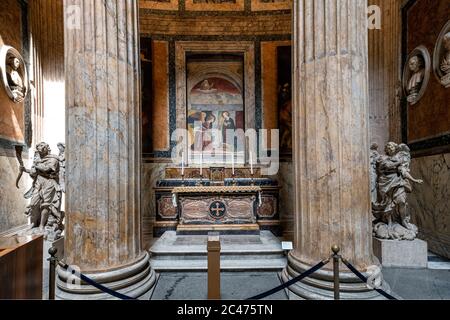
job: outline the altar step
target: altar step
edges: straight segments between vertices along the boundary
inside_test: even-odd
[[[221,270],[226,271],[281,271],[286,265],[286,257],[281,247],[281,242],[269,231],[261,231],[259,235],[221,235]],[[177,271],[207,271],[207,235],[177,235],[175,231],[167,231],[154,244],[150,249],[151,258],[150,262],[153,269],[158,272]]]

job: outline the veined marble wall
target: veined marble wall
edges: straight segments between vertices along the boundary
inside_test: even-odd
[[[147,248],[151,243],[153,236],[153,224],[155,220],[156,209],[155,206],[155,194],[153,189],[156,185],[157,181],[164,178],[165,168],[172,163],[154,163],[144,162],[141,172],[142,177],[141,182],[141,200],[142,224],[142,233],[143,249]]]
[[[0,233],[4,232],[13,228],[19,227],[27,224],[28,220],[24,213],[27,205],[27,202],[23,196],[31,185],[31,181],[25,173],[19,183],[20,189],[17,189],[15,185],[19,170],[18,162],[15,156],[15,151],[11,148],[0,148]],[[24,152],[23,159],[24,157],[25,166],[28,166],[26,159],[26,155]]]
[[[278,182],[281,188],[280,193],[279,203],[280,217],[283,234],[282,234],[284,239],[289,241],[293,241],[294,233],[294,180],[293,182],[294,172],[293,164],[290,160],[289,162],[280,162],[280,166],[279,170],[278,175],[274,177]]]
[[[450,153],[435,155],[426,157],[414,158],[411,164],[411,168],[412,176],[424,179],[424,185],[415,185],[413,193],[409,195],[409,207],[414,223],[418,224],[419,232],[419,237],[427,241],[429,250],[437,254],[450,258]]]

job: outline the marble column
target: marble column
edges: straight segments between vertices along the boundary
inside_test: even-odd
[[[281,275],[284,281],[289,280],[330,256],[332,244],[342,247],[342,255],[362,272],[370,271],[370,267],[380,267],[372,252],[372,235],[369,182],[368,131],[369,116],[368,109],[368,45],[366,19],[367,0],[294,0],[294,116],[294,172],[295,176],[294,195],[295,224],[294,229],[294,248],[289,255],[288,265]],[[303,281],[289,287],[291,298],[316,299],[333,299],[332,262],[324,268]],[[341,299],[367,299],[378,298],[377,294],[359,281],[342,263],[340,267]]]
[[[149,291],[155,282],[155,272],[149,267],[149,254],[141,249],[140,187],[141,154],[140,131],[140,104],[138,6],[138,0],[103,0],[95,1],[65,0],[65,44],[67,151],[65,263],[78,267],[87,276],[115,290],[132,297],[141,297]],[[67,284],[68,273],[58,268],[58,299],[110,299],[111,297],[84,283],[74,287]]]

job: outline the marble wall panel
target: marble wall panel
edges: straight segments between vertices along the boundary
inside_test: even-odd
[[[178,10],[179,6],[179,0],[140,0],[139,3],[139,7],[142,9],[163,10]]]
[[[168,41],[153,41],[153,48],[152,52],[153,56],[153,92],[155,93],[153,99],[153,108],[151,118],[153,146],[154,151],[166,151],[170,148],[169,117],[169,48]]]
[[[278,65],[277,48],[280,46],[290,46],[292,41],[263,41],[261,44],[261,74],[262,96],[262,106],[263,128],[268,129],[278,129],[279,125],[278,121],[279,117],[278,94],[279,94],[278,81],[278,71],[279,67]],[[268,145],[271,146],[270,135],[268,136]]]
[[[279,170],[278,175],[273,177],[273,178],[277,179],[279,184],[281,188],[280,191],[279,206],[280,218],[283,238],[290,241],[293,241],[294,233],[294,180],[293,182],[294,175],[293,166],[292,162],[281,162]]]
[[[417,224],[419,229],[419,237],[427,241],[429,250],[437,254],[450,258],[450,153],[412,159],[411,170],[413,176],[424,179],[424,184],[419,186],[415,185],[414,190],[409,196],[409,209],[412,216],[413,222]]]
[[[253,11],[274,10],[290,10],[292,5],[292,0],[251,0],[251,10]]]
[[[188,11],[243,11],[245,8],[245,0],[212,0],[214,1],[208,0],[185,0],[185,9]]]
[[[143,167],[141,171],[142,178],[141,179],[141,210],[142,216],[143,248],[147,248],[150,244],[152,240],[153,236],[153,224],[155,220],[156,209],[155,206],[155,196],[153,188],[156,186],[157,181],[164,178],[165,168],[171,163],[147,163],[143,162]]]
[[[17,189],[15,185],[18,174],[18,162],[15,156],[15,152],[11,149],[0,149],[0,233],[7,231],[7,230],[27,224],[27,218],[24,213],[28,202],[23,197],[24,193],[28,190],[31,185],[31,182],[26,173],[23,175],[19,185],[21,189]],[[24,155],[25,166],[27,166],[25,153]]]

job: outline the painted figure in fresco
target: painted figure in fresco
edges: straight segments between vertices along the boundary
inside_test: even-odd
[[[280,134],[281,134],[280,141],[280,150],[292,151],[292,107],[291,98],[290,85],[287,83],[280,88],[279,96],[280,104],[279,118]]]
[[[20,67],[20,61],[19,59],[15,57],[11,57],[8,62],[9,70],[7,74],[7,76],[8,84],[11,90],[14,97],[14,101],[17,102],[23,101],[23,100],[25,96],[25,92],[26,90],[21,76],[18,71]]]
[[[32,187],[25,197],[31,197],[30,204],[27,206],[26,215],[31,218],[32,228],[44,233],[46,239],[54,240],[60,237],[63,227],[63,223],[64,214],[61,210],[62,189],[59,183],[60,175],[60,157],[52,154],[48,144],[41,142],[36,147],[36,151],[33,164],[30,170],[23,167],[19,169],[29,174],[33,178],[33,183]]]
[[[204,93],[210,93],[215,92],[218,90],[214,88],[214,82],[209,83],[208,79],[204,79],[206,80],[203,80],[200,86],[200,88],[199,90]]]
[[[216,117],[211,113],[201,112],[201,127],[197,129],[195,135],[194,143],[191,148],[196,151],[203,151],[212,150],[213,146],[212,135],[211,129],[213,128],[213,124],[216,120]]]
[[[402,240],[413,240],[417,237],[418,230],[416,226],[410,222],[410,216],[407,210],[407,193],[412,193],[412,187],[411,182],[422,184],[422,180],[413,178],[410,173],[410,165],[411,157],[409,147],[405,144],[398,145],[390,141],[385,148],[385,155],[379,156],[376,162],[377,184],[377,199],[372,204],[372,211],[375,217],[374,226],[374,235],[379,238],[383,239]]]
[[[407,87],[407,93],[408,97],[407,98],[408,102],[413,103],[417,101],[418,96],[421,89],[425,74],[424,63],[421,57],[416,55],[410,58],[408,65],[410,70],[412,74],[408,82]]]
[[[230,113],[227,111],[226,111],[222,113],[222,138],[223,143],[228,143],[227,140],[227,130],[236,130],[236,128],[234,120],[230,117]]]

